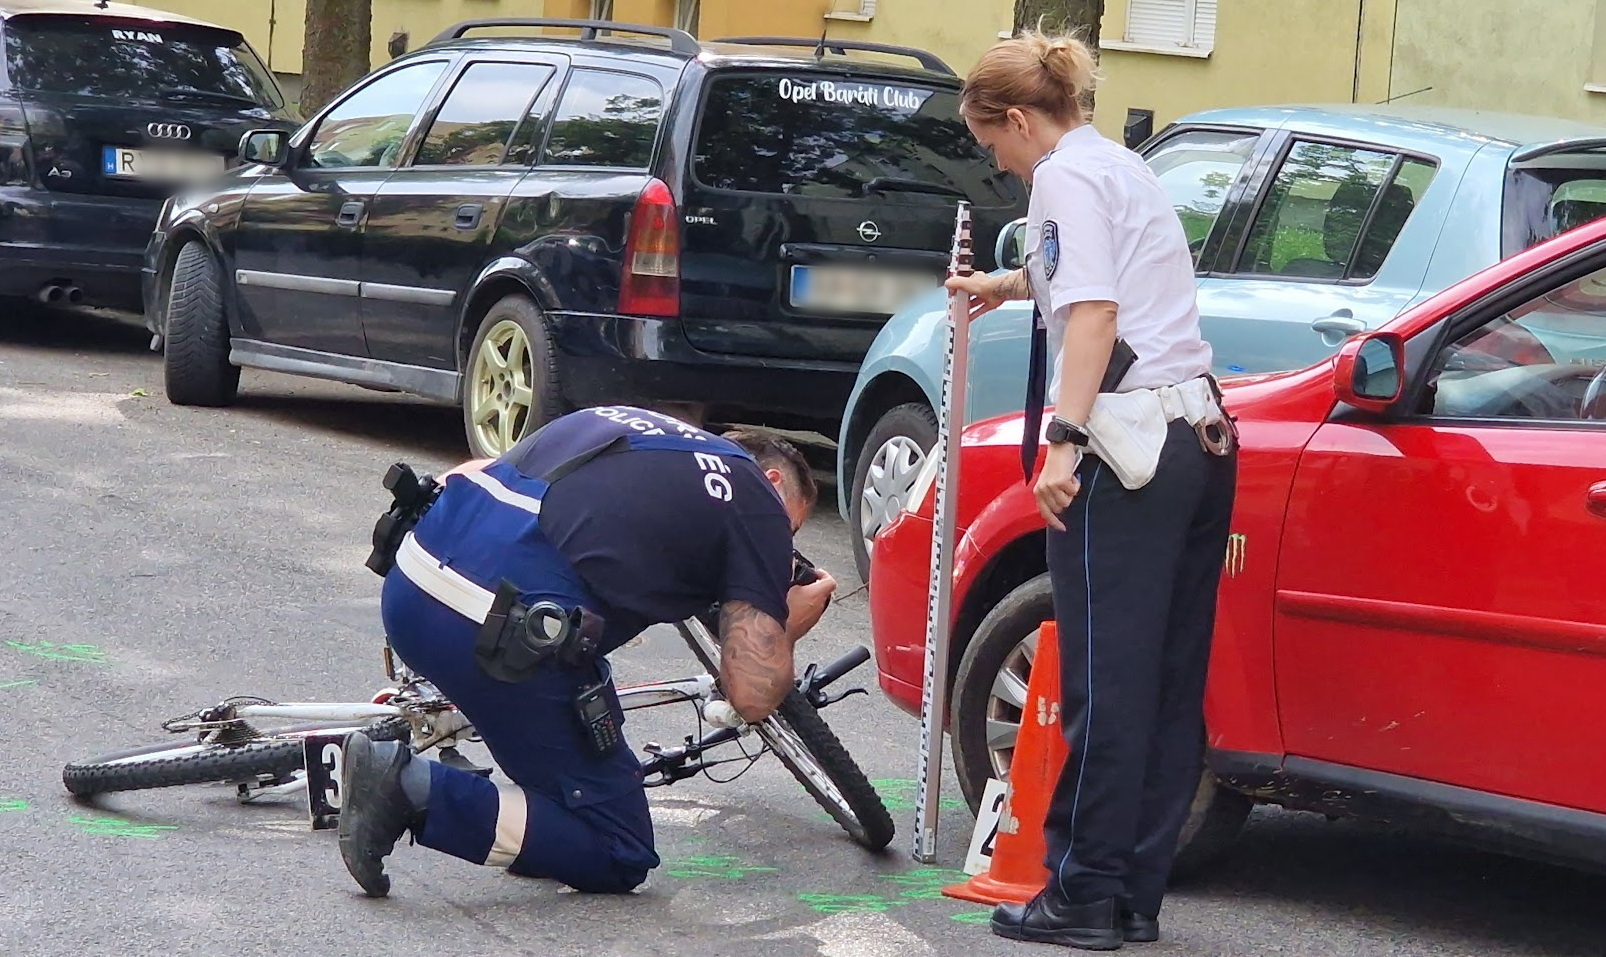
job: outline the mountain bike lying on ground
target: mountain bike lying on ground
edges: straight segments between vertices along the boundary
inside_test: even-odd
[[[255,697],[238,697],[162,723],[165,731],[194,736],[194,740],[143,747],[66,765],[62,776],[67,789],[77,795],[221,782],[235,785],[241,802],[306,791],[313,828],[328,828],[339,809],[341,741],[358,727],[376,740],[407,740],[416,753],[438,748],[442,762],[488,775],[491,769],[474,767],[458,750],[459,743],[480,740],[466,718],[429,682],[397,664],[386,646],[386,672],[395,683],[366,703],[278,703]],[[872,851],[884,848],[894,836],[894,826],[881,798],[818,712],[861,688],[830,696],[824,689],[871,657],[862,645],[822,668],[809,664],[777,711],[756,725],[745,725],[716,689],[720,650],[707,623],[695,617],[675,626],[706,671],[688,678],[618,687],[618,697],[624,711],[690,702],[696,706],[700,736],[687,736],[682,746],[645,745],[644,785],[661,787],[702,773],[721,783],[732,780],[707,774],[718,765],[752,763],[770,750],[855,842]],[[271,730],[256,727],[266,720],[305,722]],[[747,746],[756,735],[758,749]]]

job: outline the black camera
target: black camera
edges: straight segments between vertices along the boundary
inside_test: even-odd
[[[811,562],[799,551],[794,548],[793,553],[792,575],[790,583],[791,586],[800,586],[812,584],[819,578],[819,572],[816,566]]]

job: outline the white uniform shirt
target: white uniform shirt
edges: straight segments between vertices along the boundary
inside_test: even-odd
[[[1138,357],[1118,387],[1119,391],[1170,386],[1209,372],[1213,353],[1200,334],[1193,260],[1178,216],[1158,179],[1137,154],[1105,138],[1089,124],[1068,132],[1036,168],[1030,196],[1026,262],[1033,295],[1046,322],[1050,362],[1047,396],[1051,403],[1057,400],[1065,329],[1070,306],[1077,302],[1106,300],[1117,304],[1117,331]]]

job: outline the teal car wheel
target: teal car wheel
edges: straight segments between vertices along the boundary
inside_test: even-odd
[[[870,432],[862,448],[855,471],[850,508],[855,562],[862,581],[869,581],[871,551],[875,537],[904,507],[929,453],[936,441],[938,426],[934,412],[925,404],[916,402],[898,405],[887,411]]]

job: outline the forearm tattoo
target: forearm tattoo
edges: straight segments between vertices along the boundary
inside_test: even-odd
[[[1017,300],[1022,300],[1031,298],[1030,286],[1025,269],[1021,268],[1014,271],[1004,276],[1001,286],[1003,293],[1008,299]]]
[[[776,708],[794,685],[794,669],[791,640],[786,634],[784,625],[749,603],[734,601],[722,604],[719,627],[721,641],[720,683],[731,704],[748,721],[760,720]]]

